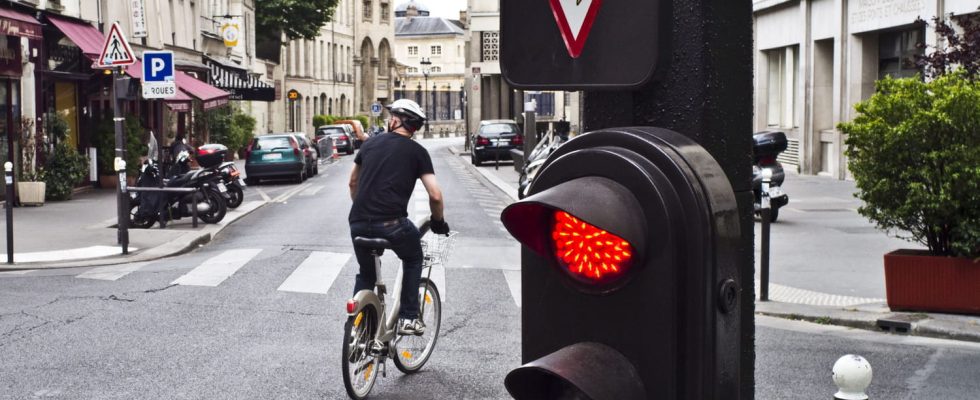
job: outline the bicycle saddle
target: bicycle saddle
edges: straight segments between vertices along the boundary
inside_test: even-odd
[[[358,246],[366,247],[371,249],[383,251],[384,249],[388,249],[392,246],[388,240],[380,238],[369,238],[357,236],[354,240],[354,244]]]

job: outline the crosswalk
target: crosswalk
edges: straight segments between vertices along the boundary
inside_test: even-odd
[[[119,281],[129,276],[142,272],[158,274],[163,270],[175,270],[184,272],[178,277],[169,282],[169,286],[179,286],[203,288],[216,288],[227,284],[230,278],[250,268],[262,268],[264,263],[255,262],[263,252],[275,252],[280,250],[250,248],[215,251],[194,267],[172,265],[171,261],[133,263],[89,268],[82,271],[73,271],[69,276],[75,279],[99,281]],[[345,292],[350,282],[338,282],[338,278],[347,267],[352,272],[358,268],[356,259],[352,253],[321,251],[311,251],[298,264],[287,266],[292,271],[277,286],[269,285],[279,292],[325,295],[336,284],[342,285]],[[509,268],[483,269],[488,274],[500,274],[499,279],[506,282],[515,305],[520,307],[520,271]],[[426,276],[435,283],[440,292],[442,301],[446,302],[454,288],[449,280],[446,266],[437,263]],[[0,278],[15,278],[37,276],[51,276],[50,271],[40,270],[24,270],[0,273]],[[386,255],[383,264],[388,268],[389,264],[399,262],[394,255]],[[392,276],[385,275],[386,283],[393,287]],[[447,269],[467,270],[471,268],[464,265]]]

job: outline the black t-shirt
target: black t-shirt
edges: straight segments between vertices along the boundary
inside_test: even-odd
[[[386,132],[364,142],[355,158],[354,162],[359,165],[359,170],[357,190],[349,216],[349,222],[368,221],[384,221],[407,216],[407,206],[417,181],[422,175],[434,173],[430,156],[423,146],[411,139],[394,133]]]

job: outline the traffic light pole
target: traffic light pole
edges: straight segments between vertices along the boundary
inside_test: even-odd
[[[727,176],[735,193],[741,234],[737,244],[737,262],[741,286],[737,305],[740,314],[739,399],[755,399],[754,388],[754,273],[753,269],[754,199],[752,191],[750,158],[752,131],[752,28],[752,8],[749,0],[694,0],[677,7],[673,2],[663,2],[658,20],[646,22],[664,27],[659,38],[659,49],[671,49],[660,56],[657,71],[651,80],[640,88],[627,91],[584,91],[582,101],[582,132],[620,126],[657,126],[675,131],[689,137],[708,150]]]

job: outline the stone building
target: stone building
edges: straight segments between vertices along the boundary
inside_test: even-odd
[[[790,141],[789,149],[779,158],[789,169],[796,168],[801,173],[831,176],[840,179],[849,179],[844,152],[845,137],[835,128],[839,122],[850,120],[856,115],[852,105],[873,95],[875,81],[887,75],[898,77],[912,76],[919,72],[914,63],[914,56],[923,54],[929,47],[942,45],[930,26],[915,21],[919,18],[930,22],[934,16],[980,14],[976,0],[754,0],[753,7],[755,34],[754,48],[755,84],[755,131],[776,130],[785,132]]]

